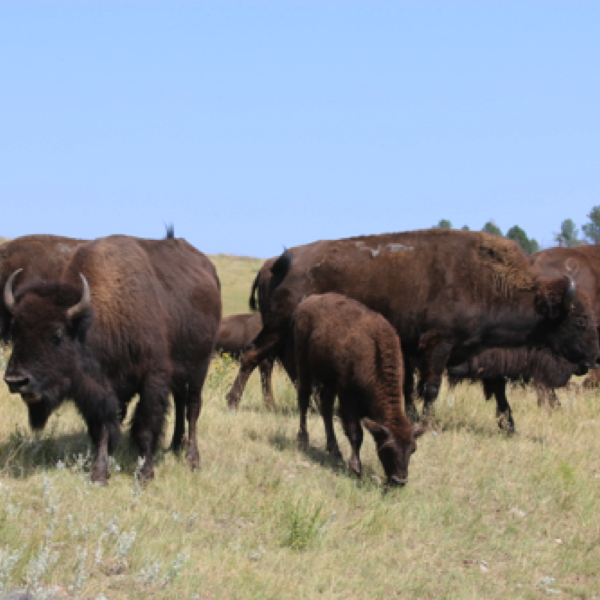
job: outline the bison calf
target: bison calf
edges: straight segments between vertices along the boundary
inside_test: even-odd
[[[402,404],[403,364],[399,340],[395,331],[385,318],[352,299],[332,293],[313,295],[301,302],[296,311],[293,325],[296,353],[298,404],[300,413],[299,446],[306,449],[308,442],[306,415],[313,388],[319,391],[321,412],[326,430],[328,452],[341,457],[333,427],[333,412],[335,395],[339,397],[339,408],[344,430],[353,448],[349,466],[357,475],[361,475],[360,449],[363,438],[361,423],[371,432],[376,443],[378,455],[387,476],[388,484],[403,484],[407,481],[409,460],[416,447],[415,438],[423,433],[424,429],[414,429],[404,413]]]

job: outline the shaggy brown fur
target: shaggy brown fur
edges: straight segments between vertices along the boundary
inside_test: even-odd
[[[59,278],[65,265],[68,261],[77,247],[87,241],[51,235],[29,235],[17,238],[0,245],[0,290],[3,290],[7,279],[18,269],[24,269],[15,283],[15,293],[21,287],[34,280],[55,280]],[[9,342],[11,315],[6,309],[2,295],[0,293],[0,341]]]
[[[399,334],[405,359],[421,365],[424,379],[425,413],[431,413],[445,367],[463,363],[488,348],[517,347],[544,347],[574,364],[591,366],[600,352],[596,330],[596,319],[585,294],[577,291],[569,308],[564,302],[569,284],[562,276],[553,280],[540,278],[516,243],[483,233],[446,230],[427,230],[332,241],[321,241],[291,249],[270,263],[270,276],[262,294],[260,280],[258,286],[263,328],[253,342],[255,349],[245,353],[237,378],[227,397],[230,407],[237,407],[248,376],[259,361],[277,353],[285,342],[293,311],[304,296],[317,293],[336,292],[355,299],[384,316]],[[268,267],[263,267],[259,279]]]
[[[201,391],[208,367],[220,316],[221,307],[218,281],[215,269],[205,256],[182,239],[144,240],[122,236],[112,236],[81,245],[71,257],[59,282],[29,284],[18,292],[14,309],[13,352],[4,378],[14,394],[19,392],[28,404],[32,426],[42,428],[50,413],[66,398],[72,398],[85,419],[97,453],[91,480],[104,483],[108,480],[108,454],[113,451],[119,436],[119,408],[137,394],[141,397],[132,420],[132,434],[145,461],[141,476],[153,478],[153,455],[163,430],[169,392],[174,392],[177,420],[174,443],[178,449],[184,436],[184,414],[186,410],[189,428],[187,456],[193,468],[199,463],[196,435],[196,423],[201,407]],[[69,317],[68,310],[82,297],[80,272],[86,277],[91,293],[91,306],[75,317]]]
[[[355,301],[337,294],[312,295],[300,303],[295,313],[293,326],[298,380],[298,402],[300,413],[299,445],[305,449],[309,443],[306,425],[306,416],[312,388],[319,389],[320,407],[326,430],[328,451],[340,457],[340,453],[333,427],[333,407],[335,395],[339,397],[339,409],[344,429],[352,448],[350,467],[358,476],[362,474],[359,454],[363,436],[361,421],[373,435],[389,484],[403,484],[407,481],[409,460],[416,448],[415,439],[423,430],[415,431],[403,412],[402,399],[403,366],[398,337],[391,325],[381,316]]]

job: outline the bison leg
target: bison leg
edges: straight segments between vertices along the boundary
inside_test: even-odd
[[[545,407],[548,409],[560,408],[561,404],[556,394],[555,389],[546,387],[539,384],[535,384],[535,386],[537,397],[537,403],[539,407]]]
[[[109,468],[109,454],[108,450],[109,440],[109,433],[108,428],[103,424],[99,429],[100,431],[99,438],[93,442],[96,444],[96,455],[91,477],[91,481],[106,486],[110,477]],[[92,438],[96,437],[93,434]]]
[[[198,470],[200,466],[200,456],[197,441],[197,424],[202,406],[202,386],[197,387],[190,385],[188,396],[187,414],[188,428],[188,434],[186,456],[189,465],[192,470]]]
[[[442,378],[452,347],[451,343],[440,338],[436,332],[431,332],[431,335],[424,335],[420,343],[420,347],[425,350],[421,378],[419,382],[419,387],[422,392],[424,402],[423,411],[423,419],[426,425],[432,427],[434,426],[435,416],[434,403],[437,398],[441,384]]]
[[[362,467],[360,459],[360,450],[363,440],[363,431],[360,420],[353,409],[349,408],[349,403],[353,403],[351,398],[346,401],[340,396],[340,409],[344,431],[350,443],[352,452],[349,462],[349,468],[360,478],[362,474]]]
[[[333,418],[335,395],[335,393],[332,389],[323,387],[320,391],[319,396],[319,405],[326,432],[326,448],[328,453],[336,459],[342,459],[342,455],[339,448],[334,429]]]
[[[235,380],[231,388],[226,397],[229,409],[234,411],[237,410],[243,391],[250,376],[256,367],[264,360],[268,358],[274,358],[278,353],[284,342],[281,334],[277,331],[265,332],[267,328],[264,327],[252,343],[250,347],[245,351],[242,357],[239,370]],[[286,323],[285,327],[281,330],[286,331],[288,323]]]
[[[188,384],[187,403],[187,416],[188,428],[186,458],[190,467],[193,471],[199,469],[200,465],[200,454],[198,449],[197,436],[197,423],[202,407],[202,390],[206,377],[210,363],[210,356],[203,361],[202,360],[194,373],[193,380]]]
[[[260,374],[262,390],[265,407],[269,410],[276,411],[277,409],[274,399],[271,385],[274,360],[273,358],[267,358],[258,364]]]
[[[164,428],[165,418],[168,407],[169,388],[167,382],[171,378],[157,373],[146,381],[140,394],[140,398],[133,418],[131,430],[132,436],[137,444],[144,463],[140,472],[140,479],[150,480],[154,478],[153,455],[156,450]]]
[[[404,386],[404,397],[405,413],[412,423],[419,423],[420,417],[415,402],[414,370],[414,369],[409,359],[405,359]]]
[[[297,436],[298,448],[304,451],[308,450],[309,438],[307,427],[307,413],[310,402],[311,390],[311,383],[310,378],[305,378],[298,382],[297,398],[300,420],[299,428]]]
[[[511,409],[506,396],[506,380],[501,376],[500,378],[484,379],[482,382],[486,400],[488,400],[493,396],[496,400],[496,418],[500,429],[504,430],[508,433],[515,433],[515,427]]]
[[[106,485],[110,477],[109,468],[109,456],[114,452],[120,436],[120,431],[118,415],[119,402],[115,396],[105,394],[105,389],[91,391],[86,403],[78,403],[78,407],[87,424],[89,434],[95,449],[95,458],[91,476],[91,481],[99,484]]]
[[[181,451],[181,447],[185,437],[185,412],[187,391],[176,390],[173,392],[173,396],[175,411],[175,417],[174,432],[170,446],[170,450],[177,454]]]

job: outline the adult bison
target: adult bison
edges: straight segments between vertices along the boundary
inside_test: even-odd
[[[556,388],[566,387],[572,375],[583,375],[586,371],[545,350],[541,351],[534,348],[524,350],[504,349],[487,350],[481,355],[472,359],[468,363],[449,370],[449,375],[452,382],[464,379],[481,382],[487,399],[495,397],[497,405],[497,414],[500,426],[510,431],[514,430],[514,423],[511,409],[506,396],[506,381],[520,381],[534,384],[540,405],[547,403],[553,406],[559,404],[555,392]],[[539,275],[556,278],[565,273],[569,274],[575,282],[578,290],[585,292],[590,300],[592,309],[596,317],[596,322],[600,325],[600,245],[587,245],[574,248],[558,247],[542,250],[530,256],[530,262]],[[596,375],[593,371],[584,386],[591,387]]]
[[[343,427],[352,449],[349,465],[356,475],[361,476],[360,450],[363,439],[362,423],[373,436],[377,446],[378,455],[386,474],[388,485],[404,485],[408,478],[408,467],[411,456],[416,450],[415,439],[426,430],[414,428],[404,414],[402,399],[404,371],[400,344],[395,330],[385,318],[352,299],[333,293],[309,296],[298,305],[293,320],[293,330],[298,380],[297,392],[300,421],[298,436],[299,446],[304,449],[309,445],[306,419],[310,398],[315,386],[319,391],[319,404],[327,436],[327,450],[335,456],[341,457],[333,426],[334,401],[337,395]]]
[[[180,445],[184,435],[184,413],[187,409],[188,430],[186,455],[192,467],[199,465],[196,424],[201,408],[201,391],[208,367],[221,314],[219,282],[214,267],[205,256],[182,239],[144,240],[122,236],[111,236],[78,246],[68,262],[59,281],[30,283],[13,294],[13,283],[20,273],[16,271],[5,284],[4,303],[13,317],[12,333],[13,350],[4,378],[12,393],[20,393],[28,407],[31,427],[42,428],[53,410],[66,398],[73,398],[86,423],[97,454],[91,480],[105,484],[109,478],[108,457],[114,450],[120,435],[119,409],[138,393],[139,399],[130,430],[144,460],[141,476],[147,479],[154,476],[153,455],[163,430],[169,393],[173,393],[180,430],[175,432],[174,441]]]
[[[254,341],[254,348],[245,353],[238,375],[227,397],[229,407],[237,407],[248,376],[260,361],[277,353],[284,343],[293,311],[302,298],[315,293],[336,292],[355,299],[386,317],[399,334],[404,355],[420,365],[423,377],[424,413],[429,416],[446,367],[461,364],[488,348],[517,347],[546,348],[583,369],[593,365],[600,352],[596,330],[596,318],[586,294],[577,290],[572,279],[567,276],[552,278],[542,277],[532,268],[520,247],[512,241],[485,233],[447,230],[427,230],[317,242],[288,250],[270,264],[269,291],[260,299],[263,328]]]

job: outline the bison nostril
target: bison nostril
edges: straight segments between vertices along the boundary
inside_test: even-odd
[[[30,383],[30,377],[26,376],[15,376],[5,375],[4,379],[8,386],[10,390],[16,392],[26,386]]]

